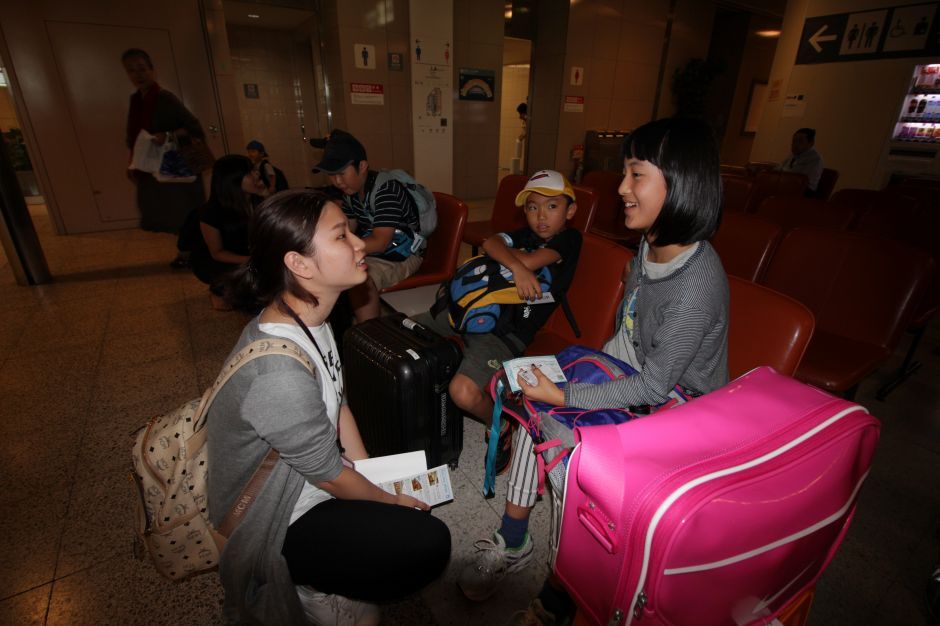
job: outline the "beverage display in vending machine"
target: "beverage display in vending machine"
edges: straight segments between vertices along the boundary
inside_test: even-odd
[[[893,135],[894,141],[926,143],[940,143],[940,64],[915,65],[909,90],[902,105]]]

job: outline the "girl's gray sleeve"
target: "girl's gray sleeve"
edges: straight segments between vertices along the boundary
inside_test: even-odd
[[[711,324],[710,316],[705,312],[695,309],[668,311],[667,318],[654,334],[652,350],[647,353],[641,372],[633,376],[600,384],[574,383],[565,387],[565,405],[584,409],[603,408],[626,408],[632,406],[657,405],[666,401],[670,392],[678,382],[697,354],[707,330]]]
[[[280,370],[257,376],[253,381],[242,405],[243,418],[250,422],[261,438],[278,451],[282,459],[306,478],[308,482],[314,483],[336,479],[342,469],[342,463],[337,443],[337,433],[329,419],[322,399],[319,379],[305,370]]]

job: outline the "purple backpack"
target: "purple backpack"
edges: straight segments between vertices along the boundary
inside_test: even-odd
[[[503,414],[510,416],[520,423],[532,436],[539,469],[538,493],[543,494],[545,475],[561,462],[566,461],[569,449],[560,438],[548,436],[547,431],[560,432],[554,424],[544,423],[547,417],[571,431],[576,427],[617,424],[663,409],[683,403],[688,399],[679,386],[672,390],[669,401],[654,407],[642,407],[587,409],[555,406],[521,397],[521,404],[505,405],[503,399],[505,372],[501,370],[491,378],[489,388],[494,404],[494,408],[486,460],[486,472],[483,491],[486,498],[495,495],[495,459]],[[556,357],[568,382],[598,384],[634,375],[638,372],[628,364],[604,352],[579,345],[573,345],[562,350]]]

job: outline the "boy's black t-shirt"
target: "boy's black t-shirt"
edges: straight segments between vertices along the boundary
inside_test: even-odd
[[[561,257],[559,261],[551,265],[547,266],[552,278],[551,292],[555,301],[551,303],[531,305],[527,304],[511,305],[510,314],[502,324],[498,334],[512,333],[527,346],[532,342],[536,333],[545,323],[560,303],[562,297],[567,291],[573,279],[583,239],[579,230],[568,227],[547,241],[537,236],[529,227],[507,233],[512,240],[512,248],[530,251],[546,248],[556,251]]]

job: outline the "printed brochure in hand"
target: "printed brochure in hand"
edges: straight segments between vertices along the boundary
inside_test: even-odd
[[[385,491],[394,495],[403,494],[412,496],[426,503],[431,507],[453,500],[453,491],[448,466],[443,465],[427,470],[424,451],[411,452],[361,460],[353,463],[354,469]]]

